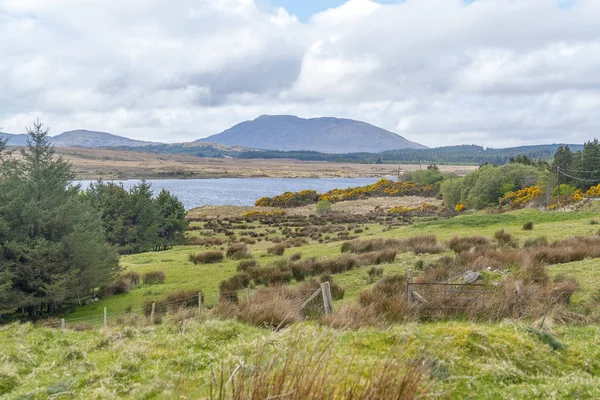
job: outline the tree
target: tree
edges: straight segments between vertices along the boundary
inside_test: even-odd
[[[541,173],[538,168],[531,166],[520,164],[507,164],[502,166],[486,165],[460,179],[450,180],[445,180],[441,187],[441,191],[445,202],[449,207],[454,207],[459,201],[471,208],[478,209],[497,204],[499,199],[508,192],[526,188],[536,184],[540,180]]]
[[[158,242],[154,250],[166,249],[179,241],[183,239],[188,222],[185,218],[186,212],[183,204],[178,200],[176,196],[172,195],[167,191],[163,189],[155,201],[159,217],[158,232]]]
[[[90,185],[86,193],[86,197],[89,202],[101,215],[106,237],[109,242],[117,246],[121,254],[131,254],[154,250],[166,249],[182,239],[187,225],[185,218],[185,209],[182,203],[167,191],[162,190],[157,199],[153,199],[153,193],[150,184],[144,181],[127,191],[119,184],[99,182]]]
[[[20,158],[10,157],[3,159],[0,169],[0,285],[1,313],[21,309],[31,316],[44,312],[51,312],[63,303],[76,298],[111,280],[119,270],[117,254],[104,238],[102,226],[99,217],[80,196],[78,186],[71,186],[73,172],[70,163],[60,157],[55,157],[55,150],[49,142],[48,129],[44,129],[42,124],[38,120],[28,132],[27,146],[20,151]]]

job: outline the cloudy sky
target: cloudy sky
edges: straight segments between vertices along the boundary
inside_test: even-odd
[[[578,143],[600,135],[600,0],[409,0],[403,1],[327,0],[0,0],[0,124],[6,132],[21,133],[37,116],[52,127],[53,134],[74,129],[102,130],[138,139],[169,142],[188,141],[217,133],[236,123],[265,114],[293,114],[304,117],[333,116],[364,120],[429,146],[471,143],[497,147],[554,142]]]

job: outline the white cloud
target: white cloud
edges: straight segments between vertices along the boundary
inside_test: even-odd
[[[53,133],[79,128],[104,130],[140,139],[164,141],[188,141],[216,133],[236,123],[263,114],[294,114],[305,117],[336,116],[365,120],[430,146],[471,143],[493,146],[556,142],[582,142],[599,134],[600,124],[597,114],[600,103],[600,1],[578,0],[568,8],[552,0],[480,0],[468,5],[461,0],[410,0],[395,4],[381,4],[367,0],[351,0],[340,7],[323,11],[304,23],[281,8],[270,13],[260,10],[253,0],[129,0],[1,0],[0,5],[0,125],[8,132],[21,132],[37,115],[54,128]]]

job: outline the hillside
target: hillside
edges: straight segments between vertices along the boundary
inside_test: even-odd
[[[410,148],[414,149],[425,148],[425,146],[407,140],[401,136],[367,123],[348,119],[330,118],[320,118],[304,119],[293,116],[275,115],[277,116],[263,115],[252,121],[245,121],[221,133],[198,140],[199,141],[230,145],[239,145],[254,148],[285,151],[300,150],[317,151],[327,153],[378,152],[389,150]]]
[[[83,147],[90,148],[113,147],[125,146],[132,147],[139,147],[154,144],[153,142],[140,141],[104,132],[84,130],[75,130],[62,133],[56,136],[50,138],[51,143],[58,147]],[[10,134],[0,132],[0,137],[4,138],[8,138],[8,145],[15,146],[22,146],[26,144],[27,134]]]

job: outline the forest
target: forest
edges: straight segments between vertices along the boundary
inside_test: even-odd
[[[59,312],[66,306],[71,307],[92,296],[97,288],[113,280],[120,273],[119,254],[131,254],[154,250],[165,250],[180,242],[187,226],[184,207],[175,197],[164,191],[154,198],[150,185],[144,182],[127,191],[117,184],[98,182],[86,190],[72,183],[74,175],[70,164],[61,157],[55,157],[54,147],[49,143],[48,131],[39,121],[28,132],[27,146],[16,152],[7,152],[5,141],[0,144],[0,315],[18,312],[31,318]]]

